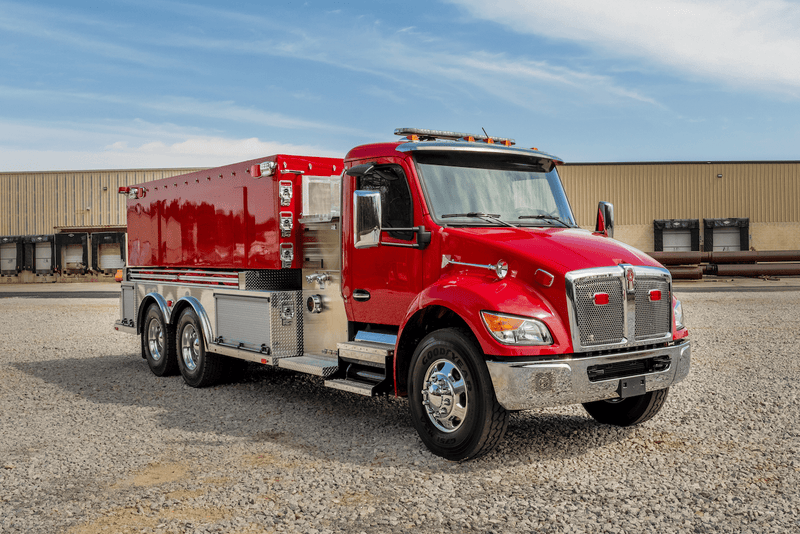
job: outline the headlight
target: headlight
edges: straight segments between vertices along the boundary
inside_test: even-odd
[[[684,324],[684,320],[681,302],[675,298],[673,306],[673,311],[676,328],[678,330],[685,328]]]
[[[552,337],[546,325],[537,319],[511,316],[483,311],[481,313],[484,323],[491,334],[501,343],[511,345],[549,345],[553,343]]]

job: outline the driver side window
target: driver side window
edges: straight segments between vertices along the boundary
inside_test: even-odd
[[[357,189],[361,190],[376,191],[381,194],[382,227],[386,229],[397,228],[409,228],[413,226],[413,204],[408,183],[405,174],[400,165],[389,165],[377,166],[367,174],[358,178]],[[389,232],[390,236],[397,239],[412,240],[414,234],[410,232]]]

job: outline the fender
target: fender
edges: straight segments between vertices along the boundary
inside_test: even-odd
[[[465,321],[477,339],[484,354],[495,356],[524,356],[557,355],[572,352],[571,338],[566,327],[567,321],[558,315],[553,306],[535,289],[519,280],[511,277],[500,281],[493,277],[461,274],[455,277],[443,277],[424,289],[412,302],[400,326],[398,341],[402,338],[403,332],[413,318],[419,311],[431,306],[439,306],[449,309]],[[547,325],[555,342],[548,346],[517,346],[500,344],[487,330],[480,315],[480,311],[491,311],[539,319]]]
[[[151,301],[155,302],[158,306],[162,315],[164,325],[170,325],[171,311],[165,298],[160,294],[155,292],[151,292],[144,297],[137,313],[137,329],[138,333],[142,333],[144,315],[149,307]]]
[[[178,300],[175,306],[175,310],[189,306],[193,309],[200,322],[206,348],[208,348],[213,341],[213,334],[211,324],[207,314],[203,306],[195,297],[189,296],[184,296]]]

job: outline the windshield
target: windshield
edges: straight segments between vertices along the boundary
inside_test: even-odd
[[[512,224],[516,226],[575,226],[574,220],[559,177],[551,160],[503,154],[469,153],[455,152],[416,152],[415,157],[431,213],[436,221],[444,225],[458,225],[495,226]]]

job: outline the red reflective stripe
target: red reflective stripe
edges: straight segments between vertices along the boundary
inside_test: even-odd
[[[609,304],[609,295],[606,293],[597,293],[593,295],[594,304],[598,306],[606,305]]]

